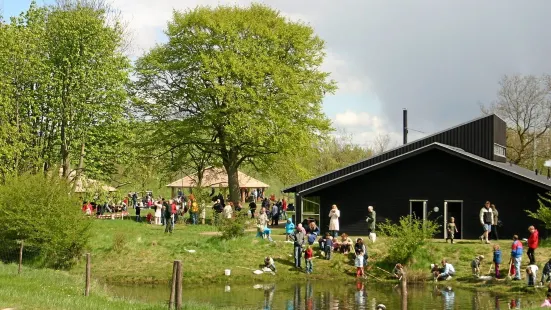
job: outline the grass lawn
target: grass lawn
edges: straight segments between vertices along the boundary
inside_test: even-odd
[[[255,232],[248,232],[244,237],[228,241],[222,240],[216,235],[216,229],[209,225],[177,225],[172,235],[164,233],[164,227],[138,223],[131,220],[93,220],[92,237],[89,248],[93,263],[92,272],[95,279],[116,283],[167,283],[171,277],[173,261],[178,259],[184,262],[184,283],[242,283],[304,280],[305,278],[316,279],[354,279],[353,255],[334,253],[331,260],[325,260],[319,253],[315,244],[314,274],[308,275],[293,268],[292,244],[284,242],[283,228],[273,229],[273,243],[255,237]],[[442,240],[434,240],[418,251],[411,265],[407,266],[410,282],[431,281],[429,264],[439,262],[446,257],[455,267],[458,274],[451,282],[471,287],[489,288],[504,292],[521,291],[525,290],[525,281],[513,282],[505,280],[488,283],[475,281],[471,274],[470,263],[475,256],[481,254],[486,257],[482,269],[484,274],[488,274],[493,252],[492,245],[481,244],[480,241],[460,241],[455,244],[446,243]],[[369,262],[371,266],[377,266],[390,271],[393,266],[386,261],[387,241],[384,237],[380,237],[375,244],[368,243]],[[244,268],[258,269],[266,255],[274,258],[278,271],[275,276],[269,274],[255,275],[249,270]],[[501,274],[507,274],[510,245],[512,241],[498,241],[502,249],[504,262]],[[536,253],[539,263],[546,261],[551,257],[551,250],[546,247],[540,247]],[[390,280],[385,273],[374,267],[367,273],[382,280]],[[72,274],[83,274],[84,270],[83,260],[71,270]],[[231,269],[231,277],[224,276],[224,269]],[[372,276],[366,281],[377,281]],[[523,266],[527,266],[525,254]],[[186,250],[196,250],[194,254]],[[540,271],[544,266],[540,264]]]
[[[35,310],[48,309],[64,309],[71,310],[75,309],[84,310],[88,309],[92,310],[105,309],[113,310],[122,309],[148,310],[161,309],[166,309],[168,305],[158,304],[150,304],[110,297],[104,287],[96,283],[92,285],[90,296],[83,297],[84,277],[75,276],[65,272],[46,269],[33,269],[25,268],[21,275],[17,275],[17,268],[15,264],[8,265],[0,263],[0,309],[13,308],[18,310],[31,309]],[[184,304],[183,309],[208,310],[220,309],[213,306],[192,303]]]

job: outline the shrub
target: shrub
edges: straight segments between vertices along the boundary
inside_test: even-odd
[[[81,210],[79,200],[74,193],[70,185],[64,180],[56,176],[52,176],[24,174],[20,176],[7,176],[4,184],[0,185],[0,241],[5,248],[17,249],[19,240],[24,240],[26,252],[35,254],[33,261],[39,267],[66,268],[70,267],[82,253],[89,238],[89,229],[90,221],[85,218]]]
[[[234,213],[235,217],[230,219],[223,217],[223,213],[220,214],[219,224],[217,227],[222,234],[221,238],[227,240],[237,238],[245,235],[245,230],[247,223],[247,218],[246,214],[242,211],[240,212]]]
[[[529,210],[525,210],[529,217],[531,217],[544,223],[545,227],[545,229],[551,229],[551,208],[545,205],[547,204],[545,203],[551,204],[551,197],[550,199],[551,193],[546,193],[547,197],[540,195],[539,194],[540,199],[538,199],[539,207],[537,211],[533,212]]]
[[[126,235],[120,232],[119,232],[117,233],[116,233],[113,239],[113,243],[112,250],[119,253],[123,250],[124,250],[128,242],[127,243],[127,239]]]
[[[393,224],[388,220],[384,223],[378,225],[384,235],[392,238],[389,240],[388,259],[390,263],[409,263],[416,251],[421,247],[439,231],[440,227],[436,222],[429,220],[424,221],[411,216],[402,216],[397,224]]]

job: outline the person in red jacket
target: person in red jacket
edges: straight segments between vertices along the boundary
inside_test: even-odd
[[[531,233],[527,241],[528,247],[528,249],[527,254],[531,265],[536,263],[535,256],[535,250],[537,249],[539,242],[539,235],[538,231],[534,226],[530,226],[527,230]]]

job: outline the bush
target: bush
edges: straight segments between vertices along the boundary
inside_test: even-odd
[[[89,238],[89,229],[90,221],[86,219],[81,210],[79,200],[74,193],[70,185],[64,180],[58,177],[25,174],[21,176],[8,176],[0,187],[0,241],[5,248],[18,249],[18,240],[24,240],[26,252],[34,254],[33,260],[36,267],[69,268],[83,252]]]
[[[390,263],[409,263],[418,249],[424,245],[431,238],[440,231],[440,225],[433,221],[429,220],[424,221],[411,216],[402,216],[397,224],[393,224],[388,220],[384,223],[378,225],[384,235],[392,238],[389,240],[388,259]]]
[[[547,198],[546,196],[539,195],[540,199],[538,199],[539,207],[537,211],[533,212],[529,210],[525,210],[526,213],[527,211],[528,216],[540,221],[544,223],[545,229],[551,229],[551,208],[545,205],[547,204],[551,204],[551,193],[546,193]]]
[[[220,217],[218,226],[217,227],[222,234],[221,238],[227,240],[237,238],[245,235],[245,230],[247,223],[247,219],[246,212],[241,211],[241,212],[234,213],[234,218],[228,219],[223,217],[223,213],[219,214]]]

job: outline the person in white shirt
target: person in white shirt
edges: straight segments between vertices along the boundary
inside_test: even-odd
[[[493,219],[494,218],[493,213],[491,207],[490,209],[491,203],[487,200],[484,206],[480,211],[479,216],[479,218],[480,222],[483,228],[483,233],[480,237],[481,241],[486,243],[489,244],[489,233],[491,232],[492,226],[493,224],[494,226]]]
[[[538,266],[534,264],[530,264],[527,268],[526,270],[527,274],[527,285],[530,286],[534,286],[537,276]]]
[[[452,276],[455,275],[455,270],[452,264],[448,263],[445,258],[441,261],[443,269],[442,273],[439,274],[438,279],[439,280],[451,280]]]
[[[228,203],[223,209],[224,214],[227,219],[231,219],[232,218],[233,210],[232,206],[232,202]]]

